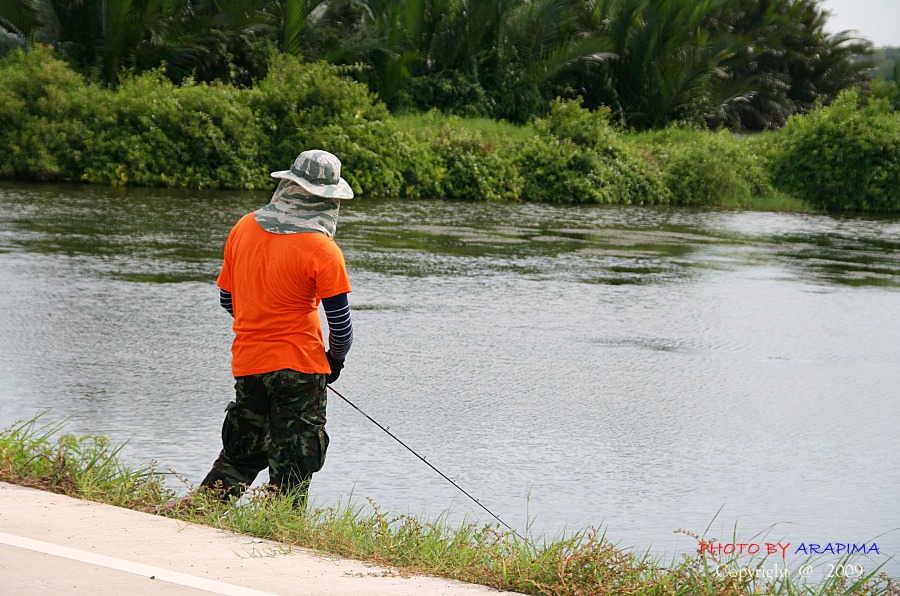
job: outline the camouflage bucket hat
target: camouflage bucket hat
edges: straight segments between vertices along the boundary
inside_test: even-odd
[[[320,197],[338,199],[352,199],[354,195],[352,188],[340,175],[341,171],[341,163],[335,155],[325,151],[316,149],[302,152],[295,160],[290,170],[272,172],[270,175],[274,178],[289,180],[295,183],[311,195]]]

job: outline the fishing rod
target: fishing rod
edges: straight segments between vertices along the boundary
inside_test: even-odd
[[[378,427],[428,466],[489,514],[522,541],[528,543],[529,541],[523,537],[514,529],[506,523],[455,482],[420,455],[400,439],[362,410],[356,405],[329,384],[326,386],[339,397]]]

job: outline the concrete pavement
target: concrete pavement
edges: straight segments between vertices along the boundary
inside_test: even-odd
[[[403,577],[392,570],[208,527],[0,482],[0,593],[4,596],[36,596],[68,594],[113,595],[192,595],[215,594],[241,596],[346,595],[485,596],[503,593],[489,588],[426,576]]]

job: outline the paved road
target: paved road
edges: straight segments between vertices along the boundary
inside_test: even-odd
[[[184,595],[218,594],[240,596],[347,595],[484,596],[502,594],[489,588],[430,577],[416,576],[404,578],[387,569],[211,528],[107,505],[85,501],[0,482],[0,593],[4,596],[33,596],[79,594],[103,596]]]

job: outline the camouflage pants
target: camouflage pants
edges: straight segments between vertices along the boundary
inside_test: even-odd
[[[313,473],[319,471],[323,466],[329,439],[325,430],[326,416],[326,375],[302,373],[287,369],[278,371],[235,378],[236,399],[227,406],[222,431],[222,449],[211,470],[201,483],[202,487],[222,489],[222,498],[240,495],[244,488],[250,485],[264,468],[269,467],[269,482],[284,493],[298,491],[303,501]]]

